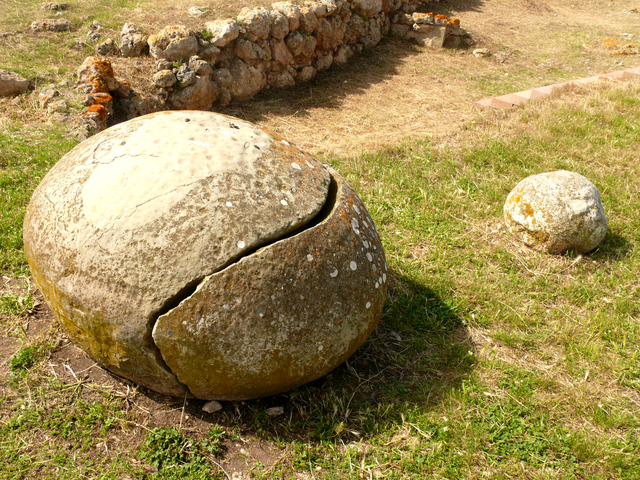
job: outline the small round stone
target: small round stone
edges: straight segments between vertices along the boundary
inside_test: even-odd
[[[557,171],[530,176],[524,179],[509,193],[504,206],[504,218],[510,232],[530,247],[548,253],[561,253],[571,250],[581,253],[588,253],[597,247],[604,238],[607,230],[607,221],[598,190],[592,182],[578,173],[566,171]]]

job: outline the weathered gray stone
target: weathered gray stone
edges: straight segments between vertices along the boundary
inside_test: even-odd
[[[153,75],[152,79],[155,85],[163,88],[172,87],[177,83],[177,79],[174,73],[171,70],[168,69],[159,71]]]
[[[140,56],[147,44],[147,40],[141,29],[134,24],[130,23],[125,23],[121,32],[120,39],[120,51],[123,57],[135,57]]]
[[[173,62],[169,61],[165,59],[161,59],[156,62],[155,67],[157,72],[159,72],[163,70],[172,70],[173,66]]]
[[[213,45],[211,45],[199,51],[198,56],[204,60],[211,64],[215,64],[216,61],[221,50]]]
[[[304,31],[305,34],[310,35],[314,33],[318,26],[318,19],[311,8],[304,6],[298,6],[301,14],[300,21],[300,30]]]
[[[444,26],[434,26],[426,24],[414,24],[413,30],[407,33],[406,38],[408,39],[412,39],[421,46],[429,47],[442,48],[446,37],[446,32],[447,28]]]
[[[289,23],[289,31],[292,32],[299,28],[300,24],[301,13],[298,6],[290,2],[278,2],[271,5],[271,9],[279,12],[283,14],[287,19]]]
[[[178,80],[180,88],[186,87],[194,83],[196,79],[196,73],[192,70],[191,70],[187,64],[184,64],[179,67],[175,73],[176,79]]]
[[[372,17],[365,25],[364,31],[358,41],[366,47],[372,47],[378,44],[382,38],[382,27],[380,19],[376,17]]]
[[[325,54],[325,55],[317,57],[314,62],[314,65],[317,71],[322,72],[328,70],[333,63],[333,55],[330,53]]]
[[[257,8],[251,9],[247,8],[243,8],[237,18],[238,23],[246,30],[246,34],[248,39],[255,42],[256,40],[267,39],[271,30],[272,22],[269,10],[262,8]]]
[[[301,82],[305,82],[309,81],[314,78],[317,73],[317,70],[312,66],[305,66],[299,70],[298,74],[296,78]]]
[[[333,58],[333,63],[340,65],[345,64],[348,60],[353,54],[353,51],[350,46],[346,45],[342,45],[337,51]]]
[[[7,96],[11,96],[21,94],[28,90],[30,83],[27,79],[18,74],[4,70],[0,70],[0,97]]]
[[[227,87],[233,100],[244,100],[250,98],[259,92],[266,84],[266,76],[263,70],[249,65],[241,59],[236,59],[230,66],[229,71],[232,78],[231,84]]]
[[[509,230],[523,242],[535,249],[550,253],[562,253],[570,249],[580,253],[586,253],[596,248],[605,236],[607,229],[607,221],[597,188],[588,179],[574,172],[558,171],[527,177],[518,184],[508,196],[504,206],[504,216]]]
[[[291,51],[283,40],[278,41],[274,40],[271,40],[270,44],[272,61],[271,68],[272,71],[281,71],[289,65],[293,64],[293,55]]]
[[[345,43],[351,43],[359,38],[365,30],[365,25],[364,21],[361,16],[357,15],[353,15],[348,23],[347,22],[344,38]]]
[[[282,88],[291,87],[295,85],[295,81],[292,75],[287,71],[282,72],[273,74],[267,77],[267,81],[270,86],[277,88]]]
[[[102,56],[106,56],[112,54],[116,52],[116,46],[114,40],[110,38],[96,46],[96,53]]]
[[[60,91],[53,89],[46,89],[41,91],[38,95],[39,102],[41,108],[45,108],[56,100],[56,98],[60,97]]]
[[[44,3],[41,7],[42,10],[57,11],[62,11],[67,10],[68,6],[66,3],[55,3],[47,2],[49,3]]]
[[[287,18],[280,12],[276,10],[271,10],[270,12],[272,23],[270,35],[273,39],[282,40],[289,32],[289,22]]]
[[[371,17],[381,12],[383,3],[382,0],[353,0],[352,4],[357,11],[357,12],[366,17]]]
[[[206,61],[197,56],[192,56],[189,60],[189,68],[194,71],[197,75],[202,76],[213,75],[213,70],[210,64]]]
[[[238,400],[279,393],[315,379],[335,368],[361,345],[377,324],[385,301],[387,273],[383,249],[370,216],[353,191],[339,175],[280,137],[270,135],[243,121],[208,112],[162,112],[117,125],[81,143],[54,166],[35,191],[24,219],[24,247],[34,280],[71,339],[87,351],[101,366],[151,389],[170,395],[184,396],[187,391],[201,399]]]
[[[149,36],[148,41],[151,55],[157,59],[165,59],[170,61],[185,60],[198,52],[199,46],[195,33],[191,30],[184,26],[179,25],[167,26],[159,33]]]
[[[234,53],[240,58],[244,60],[265,60],[268,55],[270,59],[270,51],[268,53],[255,43],[251,41],[245,39],[239,38],[235,43]]]
[[[214,47],[223,48],[238,37],[239,33],[239,27],[237,21],[230,19],[218,20],[211,22],[205,22],[205,28],[212,36],[209,41]]]
[[[294,31],[287,35],[285,41],[292,53],[296,62],[299,64],[303,64],[312,59],[315,53],[316,43],[315,37],[303,34],[298,31]]]
[[[219,93],[218,85],[213,82],[210,76],[204,76],[202,77],[194,75],[194,80],[187,86],[179,88],[170,94],[168,101],[171,108],[175,110],[209,110],[217,98]]]
[[[31,23],[30,26],[31,30],[36,32],[49,31],[59,32],[64,31],[69,31],[71,27],[71,21],[64,19],[44,19],[42,20],[37,20]]]
[[[412,27],[410,25],[398,24],[392,24],[391,27],[391,35],[401,38],[406,39],[408,35],[411,31],[413,31]]]

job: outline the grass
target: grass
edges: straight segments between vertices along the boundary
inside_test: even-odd
[[[354,356],[327,377],[281,396],[248,402],[225,403],[223,411],[210,417],[208,432],[194,431],[177,424],[151,425],[136,404],[146,397],[143,392],[124,393],[84,378],[66,384],[50,371],[47,361],[58,346],[60,333],[48,331],[38,344],[28,340],[11,359],[13,375],[0,397],[0,478],[226,478],[222,469],[238,458],[247,461],[255,478],[389,478],[637,479],[640,475],[640,290],[638,286],[640,227],[640,177],[640,82],[629,82],[574,89],[511,111],[485,113],[449,144],[427,138],[392,146],[377,153],[348,158],[328,158],[359,193],[377,224],[393,276],[382,322],[372,337]],[[586,175],[600,190],[610,229],[599,248],[589,255],[543,255],[517,244],[502,225],[502,206],[508,192],[525,176],[562,168]],[[0,212],[1,272],[12,277],[27,273],[20,238],[22,216],[30,195],[42,174],[73,144],[58,131],[26,132],[14,129],[0,135],[2,158]],[[235,445],[265,442],[279,452],[267,461],[240,452]],[[23,320],[29,310],[9,299],[10,315]],[[266,409],[275,405],[284,406],[284,416],[268,417]],[[197,414],[203,402],[191,402]],[[180,410],[184,404],[178,400],[171,407]]]

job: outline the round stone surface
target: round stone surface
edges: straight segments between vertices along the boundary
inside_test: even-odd
[[[598,190],[593,183],[583,176],[574,172],[564,171],[557,171],[530,176],[518,183],[508,196],[504,206],[504,217],[510,231],[527,245],[535,249],[550,253],[562,253],[571,249],[579,253],[586,253],[595,249],[605,236],[607,229],[607,221]]]
[[[35,191],[24,219],[24,247],[34,280],[70,338],[107,369],[163,394],[182,396],[189,393],[201,399],[240,400],[278,393],[321,377],[341,363],[363,343],[378,323],[386,297],[387,269],[382,245],[366,208],[341,176],[282,138],[243,121],[211,112],[180,111],[152,114],[112,127],[78,145],[54,166]]]

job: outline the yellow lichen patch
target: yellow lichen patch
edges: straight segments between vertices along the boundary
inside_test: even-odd
[[[607,37],[599,39],[600,42],[606,49],[611,51],[610,54],[613,55],[637,55],[639,52],[637,44],[623,42],[615,38],[611,37]]]
[[[531,204],[525,204],[525,210],[528,216],[533,216],[534,214],[534,212],[530,205]]]

